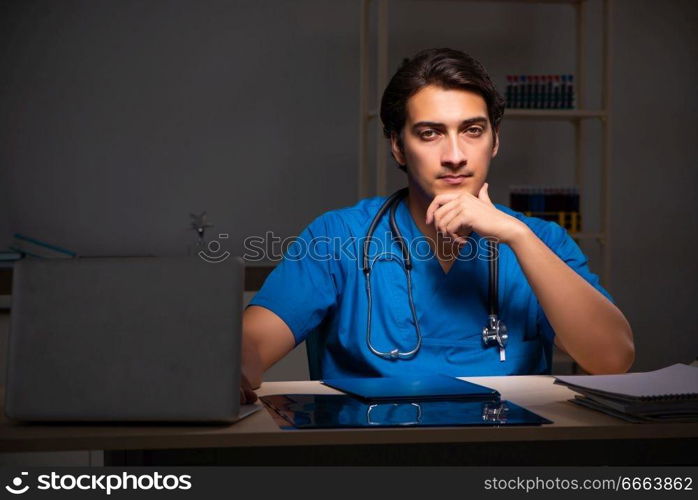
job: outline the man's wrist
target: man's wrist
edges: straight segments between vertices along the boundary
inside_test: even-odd
[[[526,239],[530,237],[533,233],[528,226],[524,223],[517,219],[511,218],[514,219],[511,227],[500,241],[512,247],[516,246]]]

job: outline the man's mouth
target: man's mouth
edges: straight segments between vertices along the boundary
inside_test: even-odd
[[[449,175],[444,175],[439,177],[439,179],[441,179],[447,183],[450,184],[459,184],[463,182],[467,177],[472,177],[472,175],[467,175],[463,174],[457,175],[447,174]]]

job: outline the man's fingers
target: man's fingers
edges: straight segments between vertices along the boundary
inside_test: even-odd
[[[453,221],[461,215],[462,210],[460,206],[455,206],[445,213],[439,215],[437,218],[436,226],[439,231],[445,234],[447,233],[447,227],[452,223],[457,225],[458,221]]]
[[[250,389],[245,389],[245,397],[247,404],[254,403],[258,398],[255,392]]]
[[[241,373],[240,388],[240,404],[249,404],[255,402],[257,399],[257,395],[252,389],[248,379],[245,374],[246,373]]]
[[[462,228],[471,229],[469,226],[464,225],[462,220],[457,219],[453,219],[450,223],[446,225],[444,233],[451,237],[453,240],[459,243],[465,243],[465,239],[458,233]]]
[[[453,199],[446,202],[440,206],[436,207],[432,212],[431,217],[431,221],[427,221],[427,224],[432,224],[430,223],[438,224],[439,220],[446,214],[458,206],[458,199]]]
[[[250,389],[242,387],[240,387],[240,404],[249,404],[254,402],[258,399],[256,393]]]
[[[426,215],[426,224],[431,224],[433,219],[434,213],[438,209],[449,202],[458,197],[458,195],[454,194],[444,194],[440,195],[437,195],[432,201],[427,210]]]

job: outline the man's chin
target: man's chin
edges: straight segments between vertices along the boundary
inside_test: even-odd
[[[434,191],[434,197],[441,194],[457,194],[470,193],[477,197],[477,193],[473,193],[473,187],[467,183],[462,183],[464,184],[452,185],[447,184],[443,185],[435,186]]]

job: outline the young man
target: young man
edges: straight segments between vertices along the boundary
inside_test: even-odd
[[[487,178],[490,162],[499,149],[498,129],[504,112],[503,101],[482,66],[467,54],[449,49],[428,49],[405,61],[386,87],[381,104],[381,119],[395,159],[407,176],[407,195],[397,199],[391,220],[390,210],[375,218],[386,198],[365,199],[353,206],[329,212],[314,220],[290,247],[284,260],[277,266],[245,312],[243,323],[243,398],[250,402],[265,370],[314,332],[321,340],[321,369],[323,378],[398,375],[402,373],[441,373],[459,376],[550,373],[553,341],[589,373],[625,373],[634,360],[633,334],[627,320],[587,267],[587,259],[562,226],[525,215],[489,201]],[[483,342],[483,326],[488,325],[490,259],[498,258],[498,316],[508,327],[507,344]],[[365,247],[365,237],[375,219],[373,240]],[[400,231],[404,247],[399,246],[395,231]],[[496,250],[487,245],[491,240],[500,243]]]

